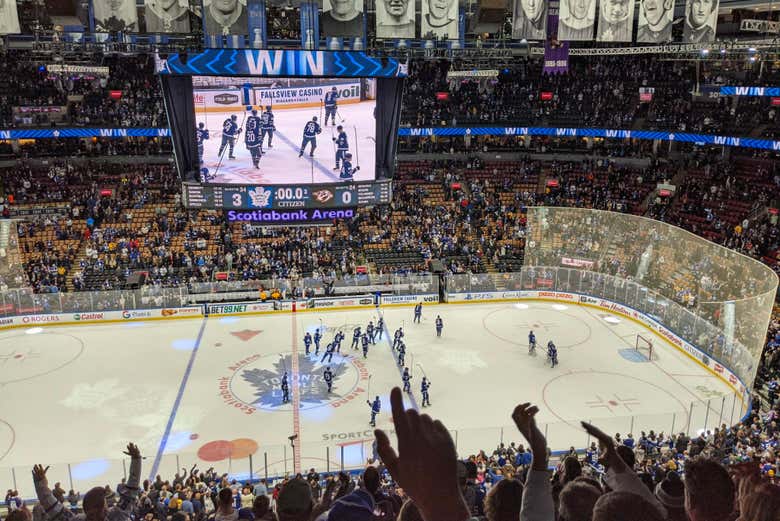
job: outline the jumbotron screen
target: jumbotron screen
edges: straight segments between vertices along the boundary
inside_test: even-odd
[[[198,128],[195,133],[201,165],[201,181],[207,183],[253,185],[293,185],[373,181],[376,177],[376,80],[365,78],[299,78],[271,77],[257,78],[192,76],[195,117]]]

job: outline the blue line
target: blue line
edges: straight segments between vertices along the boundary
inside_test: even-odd
[[[316,160],[305,155],[303,156],[312,160],[320,171],[332,179],[338,182],[340,181],[342,182],[344,181],[334,174],[328,168],[324,166]],[[295,145],[294,143],[281,132],[275,130],[275,136],[277,136],[297,153],[301,152],[300,151],[300,147]]]
[[[154,480],[158,470],[163,454],[164,449],[166,445],[179,407],[197,354],[208,319],[204,317],[203,321],[198,334],[195,345],[193,349],[179,388],[166,428],[157,451],[153,465],[151,470],[149,479]]]
[[[383,320],[383,327],[385,334],[385,340],[388,345],[391,349],[391,352],[398,368],[399,373],[403,378],[403,369],[397,362],[397,357],[395,351],[393,350],[390,338],[390,332],[387,326],[387,321]],[[409,392],[411,393],[406,393],[410,400],[413,408],[417,411],[419,411],[419,407],[414,396],[414,392]],[[384,315],[380,308],[379,302],[375,306],[378,313],[384,319]]]

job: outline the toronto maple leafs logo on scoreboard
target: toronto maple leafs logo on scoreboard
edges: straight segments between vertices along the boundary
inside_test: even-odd
[[[248,193],[253,207],[262,208],[267,208],[271,206],[271,199],[272,191],[269,189],[265,189],[262,187],[257,187],[254,189],[250,189]]]

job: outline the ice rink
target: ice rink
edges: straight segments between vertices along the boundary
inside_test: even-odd
[[[390,389],[402,381],[386,332],[364,359],[361,352],[350,349],[352,328],[378,318],[379,310],[367,309],[325,312],[282,313],[269,315],[8,330],[0,333],[0,384],[4,398],[0,416],[0,483],[15,481],[29,494],[30,467],[37,462],[52,464],[49,480],[68,483],[71,476],[81,490],[92,484],[115,484],[125,469],[121,452],[128,441],[137,442],[145,456],[144,477],[159,471],[171,477],[177,468],[197,464],[245,476],[251,467],[256,475],[273,475],[299,468],[331,469],[360,466],[371,453],[368,398],[379,394],[383,403],[377,426],[392,430],[388,399]],[[422,324],[412,324],[412,307],[382,308],[388,331],[404,326],[407,349],[406,365],[413,369],[413,392],[406,401],[411,408],[420,405],[419,381],[423,371],[432,382],[429,413],[450,427],[461,456],[521,439],[511,424],[510,413],[515,405],[526,400],[540,405],[539,420],[554,450],[585,447],[589,440],[576,423],[581,419],[591,420],[608,432],[694,431],[737,420],[745,407],[724,382],[638,324],[592,308],[539,301],[517,303],[424,306]],[[340,327],[347,333],[341,352],[330,364],[336,376],[332,395],[327,394],[320,357],[304,355],[303,335],[322,326],[327,342]],[[542,347],[552,338],[559,348],[560,365],[551,369],[541,348],[536,356],[528,355],[527,334],[533,328]],[[278,380],[285,368],[294,375],[293,404],[282,404]],[[633,350],[638,332],[653,340],[654,357],[650,362]],[[444,335],[437,339],[433,324],[438,313],[445,322]],[[299,451],[293,451],[288,437],[295,435]]]
[[[223,121],[236,111],[204,113],[196,111],[197,122],[205,122],[211,139],[204,141],[204,165],[215,178],[209,181],[215,183],[264,184],[287,184],[344,182],[339,176],[339,171],[333,170],[335,166],[335,147],[332,138],[337,136],[336,125],[323,126],[324,114],[317,108],[278,108],[274,107],[276,130],[273,137],[273,148],[267,148],[268,138],[264,139],[263,148],[264,154],[260,160],[259,169],[254,168],[249,151],[245,145],[243,131],[236,140],[234,151],[236,159],[230,160],[226,149],[220,162],[219,153]],[[342,125],[347,134],[350,151],[353,155],[353,166],[360,166],[354,177],[354,181],[369,181],[375,179],[375,125],[374,110],[376,103],[373,99],[357,103],[347,103],[339,105],[337,115],[337,125]],[[316,115],[323,129],[317,137],[317,146],[313,158],[309,157],[310,145],[307,145],[305,155],[299,158],[304,126]],[[243,113],[237,113],[238,125],[242,123]]]

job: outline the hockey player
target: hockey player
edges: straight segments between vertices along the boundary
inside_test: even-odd
[[[400,327],[395,331],[394,336],[394,340],[392,345],[392,349],[395,349],[403,337],[404,336],[403,331],[401,327]]]
[[[379,413],[381,409],[381,403],[379,397],[380,396],[376,396],[373,404],[367,399],[367,403],[371,408],[371,416],[370,425],[375,428],[376,424],[376,417]]]
[[[290,401],[289,396],[289,391],[288,376],[285,370],[281,383],[281,388],[283,396],[283,400],[282,403],[286,403]]]
[[[363,357],[367,359],[367,355],[369,348],[369,342],[368,335],[364,332],[361,339],[362,343],[362,347]]]
[[[337,128],[338,133],[337,137],[333,137],[332,139],[336,144],[335,166],[333,170],[336,171],[340,170],[340,163],[344,158],[349,148],[348,142],[348,138],[347,134],[343,129],[343,128],[340,124]],[[327,117],[326,119],[326,126],[327,124]]]
[[[441,337],[442,329],[443,331],[443,321],[439,315],[438,314],[435,323],[437,337]]]
[[[361,335],[361,330],[360,325],[353,330],[353,338],[351,348],[354,349],[358,349]]]
[[[384,325],[384,321],[382,316],[380,316],[375,330],[375,337],[379,336],[378,337],[380,341],[381,340],[383,336]]]
[[[551,339],[547,345],[548,355],[548,359],[551,363],[551,367],[554,368],[558,364],[557,353],[557,349],[555,345]]]
[[[432,405],[430,403],[429,394],[428,390],[431,384],[424,376],[421,382],[421,393],[423,398],[422,403],[423,407]]]
[[[203,164],[204,140],[209,140],[209,130],[205,128],[204,122],[198,123],[198,129],[196,130],[197,146],[199,160],[199,164]]]
[[[315,355],[318,355],[320,347],[320,341],[322,337],[320,330],[318,327],[315,331],[314,337],[315,351]]]
[[[405,346],[405,342],[401,341],[398,346],[398,363],[399,367],[404,365],[405,353],[406,349]]]
[[[337,91],[337,87],[333,86],[330,91],[325,94],[324,102],[325,112],[325,121],[324,123],[327,127],[328,123],[328,118],[330,117],[333,125],[337,124],[336,123],[335,119],[337,108],[337,100],[339,96]]]
[[[422,303],[417,303],[414,308],[414,317],[413,322],[415,323],[419,323],[421,322],[422,310]]]
[[[272,148],[272,143],[273,135],[275,130],[274,117],[272,110],[272,106],[268,105],[265,112],[262,114],[261,121],[261,133],[260,142],[261,148],[267,134],[268,140],[267,148]]]
[[[221,157],[226,147],[229,147],[229,159],[236,159],[234,155],[233,155],[236,137],[240,134],[241,130],[238,128],[237,121],[237,117],[234,113],[230,118],[226,119],[223,123],[222,141],[218,153],[220,157]]]
[[[528,338],[529,348],[528,352],[529,354],[533,354],[535,353],[536,343],[536,338],[534,332],[531,330],[529,333]]]
[[[328,359],[328,363],[332,363],[332,357],[335,350],[335,345],[331,342],[326,345],[325,351],[320,363],[324,362],[327,357]]]
[[[336,334],[334,338],[334,343],[336,352],[340,353],[341,344],[344,338],[344,334],[343,331],[339,330]]]
[[[323,376],[327,385],[328,389],[327,393],[331,393],[332,391],[333,374],[330,369],[330,367],[326,367],[325,372],[324,370]]]
[[[305,335],[303,340],[305,345],[305,351],[306,355],[310,355],[310,348],[312,343],[312,339],[311,334],[307,331]]]
[[[370,342],[375,345],[374,336],[374,326],[373,321],[369,321],[369,323],[366,328],[366,333]]]
[[[261,120],[258,114],[257,110],[252,110],[251,114],[246,121],[245,144],[250,154],[254,168],[259,169],[259,162],[262,155],[261,126]]]
[[[410,381],[412,377],[411,376],[407,367],[405,367],[404,370],[402,377],[403,385],[403,391],[409,393],[411,393],[411,386]]]
[[[311,143],[310,152],[310,157],[313,157],[317,145],[316,136],[321,133],[321,128],[315,115],[311,121],[307,122],[303,131],[303,138],[301,148],[299,153],[299,157],[303,156],[306,146]]]
[[[348,180],[352,180],[355,172],[360,170],[360,165],[353,168],[352,163],[352,154],[347,151],[344,155],[344,159],[342,164],[340,173],[339,175],[340,179]]]

